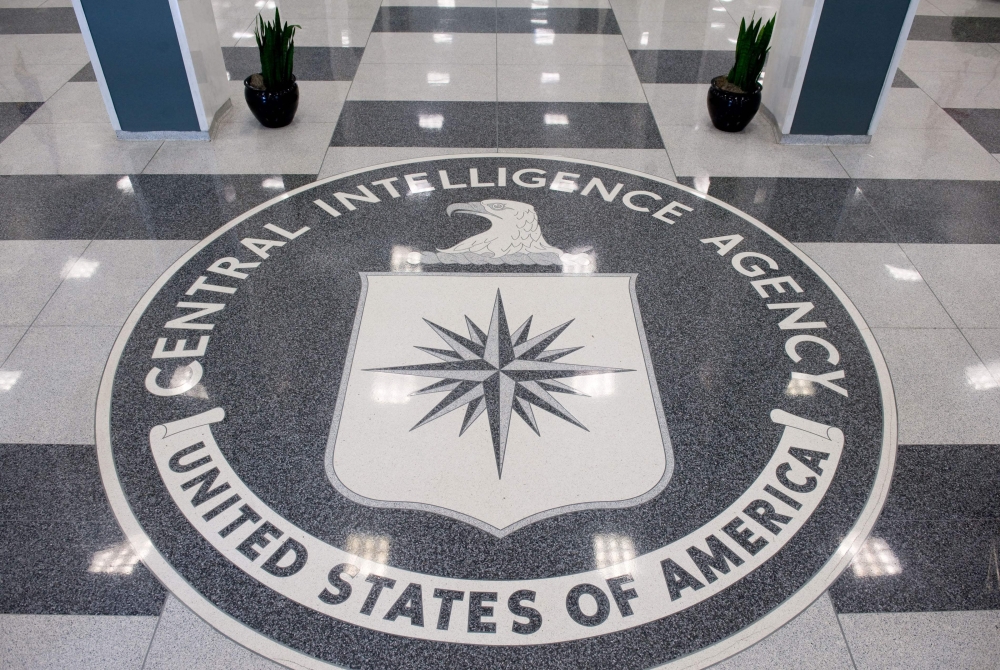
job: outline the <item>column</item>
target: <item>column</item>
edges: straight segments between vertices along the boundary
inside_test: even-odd
[[[884,100],[891,86],[919,0],[784,0],[779,11],[765,74],[762,105],[777,127],[781,143],[818,144],[841,143],[867,143],[875,131]]]
[[[229,107],[229,84],[210,0],[73,0],[73,4],[111,121],[120,139],[209,139],[213,124]]]

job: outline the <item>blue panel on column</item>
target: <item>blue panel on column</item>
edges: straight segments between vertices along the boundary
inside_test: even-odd
[[[824,5],[791,130],[792,134],[817,135],[866,135],[868,131],[906,15],[910,0],[828,0]]]
[[[167,0],[82,0],[82,5],[122,130],[136,132],[163,131],[196,131],[200,130],[173,20]]]

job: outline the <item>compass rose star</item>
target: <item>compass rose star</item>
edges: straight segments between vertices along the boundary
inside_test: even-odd
[[[444,362],[371,369],[367,371],[437,378],[441,380],[411,394],[448,393],[445,397],[410,430],[416,429],[463,406],[467,408],[460,431],[460,436],[485,412],[488,418],[498,472],[501,477],[511,418],[514,412],[539,436],[539,430],[531,406],[537,407],[585,430],[585,426],[553,397],[552,393],[586,395],[557,380],[586,375],[628,372],[633,370],[555,362],[583,347],[548,350],[549,346],[568,328],[572,320],[529,339],[530,317],[512,333],[509,328],[500,291],[498,289],[489,328],[485,332],[466,316],[469,338],[459,335],[425,319],[425,321],[450,349],[415,347]]]

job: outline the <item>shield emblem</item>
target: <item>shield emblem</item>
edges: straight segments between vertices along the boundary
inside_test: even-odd
[[[365,273],[353,333],[327,447],[326,470],[336,489],[356,502],[372,506],[424,510],[456,518],[501,537],[542,518],[579,510],[633,506],[654,497],[667,485],[673,470],[672,452],[635,295],[635,275],[589,274],[496,274],[456,273]]]

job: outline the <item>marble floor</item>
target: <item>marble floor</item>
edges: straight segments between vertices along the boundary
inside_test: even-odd
[[[780,146],[762,115],[738,136],[712,128],[703,103],[710,79],[727,69],[741,17],[777,11],[777,0],[282,0],[282,15],[303,26],[295,39],[301,105],[292,125],[275,131],[259,127],[242,100],[241,80],[256,67],[252,22],[273,0],[212,0],[234,101],[211,141],[117,141],[68,0],[0,0],[0,505],[7,533],[0,543],[0,668],[312,668],[313,658],[340,667],[652,667],[691,655],[724,668],[1000,668],[1000,1],[922,0],[877,131],[869,145]],[[667,543],[697,530],[756,483],[733,464],[770,464],[747,446],[751,429],[779,440],[781,426],[806,432],[829,429],[832,483],[801,469],[795,477],[830,487],[825,503],[791,500],[828,526],[801,526],[740,509],[784,542],[834,543],[825,555],[803,548],[763,595],[732,580],[755,565],[738,540],[715,546],[716,572],[668,572]],[[172,506],[173,478],[209,462],[148,458],[150,481],[131,469],[129,445],[154,446],[215,424],[214,450],[245,501],[258,500],[314,558],[339,553],[362,558],[330,576],[325,604],[299,605],[300,592],[274,587],[288,565],[276,551],[264,582],[282,594],[280,608],[255,591],[257,575],[232,568],[283,533],[222,546],[217,532],[177,539],[171,525],[197,528],[215,518]],[[473,234],[492,206],[533,225],[534,242],[501,266],[487,292],[478,287],[490,269]],[[830,341],[775,339],[780,315],[758,309],[763,298],[789,302],[804,291],[829,326]],[[537,603],[473,583],[558,580],[592,572],[602,577],[551,616],[542,586]],[[654,557],[661,604],[747,592],[744,599],[681,624],[643,601],[646,557]],[[418,458],[393,452],[393,429],[430,452],[442,424],[456,446],[479,440],[476,463],[444,454]],[[552,483],[555,464],[517,450],[535,438],[586,451],[562,464],[577,489]],[[155,345],[153,389],[183,389],[183,411],[153,404],[141,388]],[[204,388],[170,357],[208,342]],[[236,295],[217,319],[171,313],[177,302],[204,307],[220,296]],[[599,460],[604,428],[635,447],[628,459]],[[843,354],[846,382],[819,366],[787,375],[796,356],[834,365]],[[544,301],[519,282],[551,283],[553,270],[572,275]],[[495,607],[502,629],[493,646],[455,636],[486,631]],[[176,421],[230,402],[227,423],[214,415],[178,429]],[[807,411],[810,402],[830,403],[804,424],[766,412]],[[505,396],[475,375],[487,369],[516,382]],[[749,284],[767,260],[791,274]],[[352,591],[342,629],[322,628]],[[441,575],[441,589],[423,589],[415,575]],[[138,366],[138,401],[128,397],[127,374]],[[679,505],[658,512],[648,506],[671,495]],[[431,383],[450,395],[409,396]],[[554,338],[526,341],[576,318]],[[371,388],[350,386],[378,367]],[[732,254],[765,251],[740,267]],[[130,443],[129,417],[146,421]],[[733,207],[778,233],[765,235]],[[449,632],[445,604],[463,626]],[[418,269],[432,288],[411,289]],[[759,390],[774,376],[774,402]],[[676,510],[706,517],[692,526]],[[308,186],[352,170],[357,176]],[[386,487],[406,488],[402,505]]]

